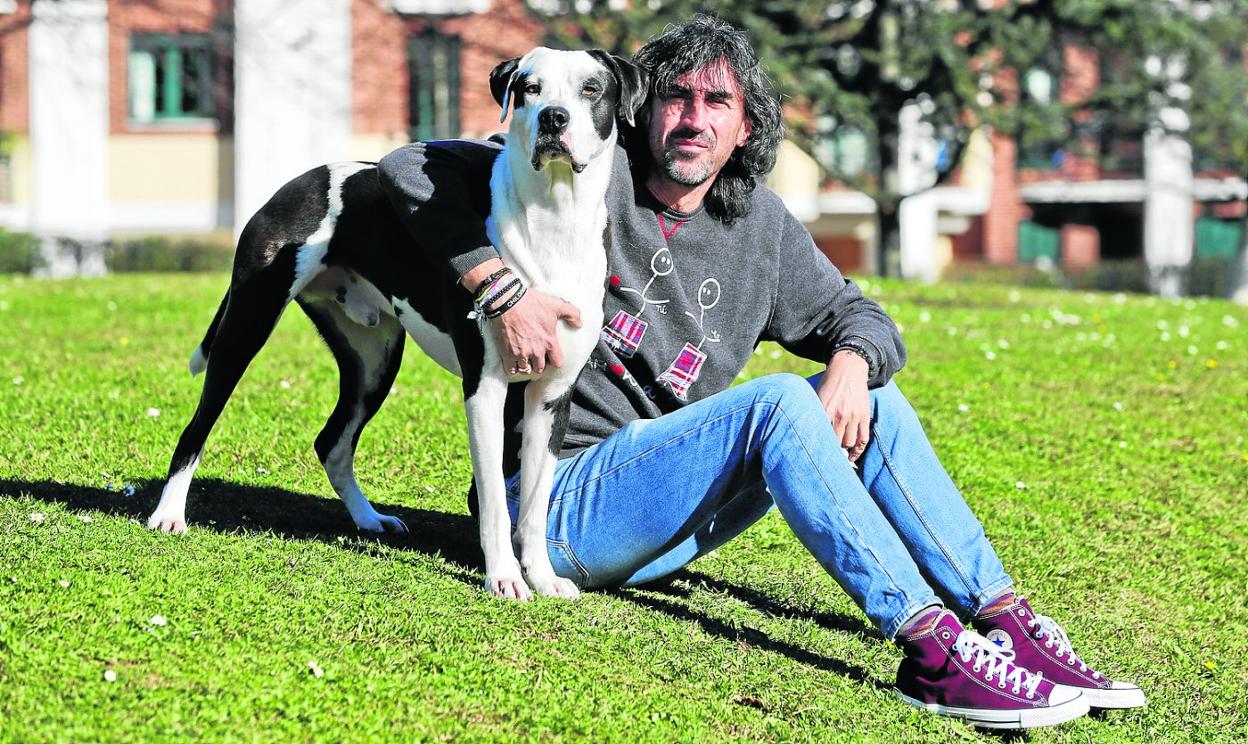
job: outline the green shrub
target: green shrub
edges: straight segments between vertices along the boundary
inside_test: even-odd
[[[222,271],[230,269],[233,252],[232,247],[219,239],[205,238],[175,238],[167,236],[147,236],[139,238],[115,241],[109,246],[106,257],[106,264],[110,272],[119,273],[144,272],[188,272]]]
[[[32,272],[39,258],[39,242],[36,237],[27,233],[10,232],[0,227],[0,274],[28,274]]]

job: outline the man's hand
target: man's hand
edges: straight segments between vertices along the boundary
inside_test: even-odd
[[[856,462],[865,450],[870,434],[870,399],[867,385],[869,369],[866,361],[852,351],[840,351],[834,355],[819,385],[817,392],[842,447],[847,448],[850,462]]]
[[[502,315],[489,321],[488,325],[495,335],[505,373],[530,369],[534,373],[541,374],[548,364],[561,368],[564,360],[556,333],[558,321],[563,320],[574,328],[581,328],[581,316],[578,308],[567,301],[529,289],[514,306]]]
[[[542,373],[548,363],[556,367],[562,367],[563,357],[556,334],[558,320],[565,320],[574,328],[581,328],[581,316],[578,308],[563,300],[529,289],[524,296],[504,314],[487,322],[492,331],[499,349],[504,370],[508,374],[521,370]],[[493,258],[475,267],[461,277],[461,285],[470,292],[475,291],[486,278],[505,266],[499,258]],[[498,303],[505,302],[516,290],[499,297]]]

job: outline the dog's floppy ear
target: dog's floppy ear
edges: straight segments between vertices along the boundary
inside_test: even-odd
[[[511,90],[521,57],[513,57],[498,64],[492,71],[490,75],[490,86],[493,97],[501,107],[500,122],[504,121],[508,113],[511,95]]]
[[[619,99],[617,105],[617,116],[630,126],[634,125],[635,115],[646,99],[648,92],[648,76],[644,71],[631,62],[600,49],[592,49],[587,52],[612,73],[619,84]]]

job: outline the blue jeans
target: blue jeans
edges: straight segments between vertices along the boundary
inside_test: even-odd
[[[667,575],[727,542],[776,507],[804,546],[890,640],[905,621],[925,606],[942,603],[968,617],[1012,585],[980,524],[937,459],[911,406],[894,383],[871,392],[871,438],[856,471],[839,445],[814,388],[819,379],[779,373],[744,383],[657,419],[633,421],[604,441],[558,463],[551,495],[548,534],[549,553],[556,572],[583,587],[635,585]],[[514,521],[519,477],[509,482],[508,495]]]

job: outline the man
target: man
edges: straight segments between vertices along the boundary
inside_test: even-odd
[[[782,134],[781,113],[744,34],[714,18],[699,16],[647,42],[633,60],[651,76],[651,94],[617,160],[609,195],[609,281],[600,343],[578,383],[551,498],[549,536],[555,570],[585,587],[638,584],[670,573],[729,540],[775,506],[810,552],[884,633],[906,651],[897,679],[898,695],[913,705],[992,727],[1024,728],[1066,721],[1096,707],[1138,707],[1145,701],[1138,687],[1108,681],[1077,658],[1060,628],[1019,599],[982,529],[936,458],[915,415],[891,378],[906,361],[904,346],[892,320],[819,253],[808,233],[756,179],[771,170]],[[502,266],[480,222],[489,206],[484,175],[498,149],[484,143],[409,144],[381,161],[382,182],[419,245],[443,258],[469,292]],[[520,370],[561,361],[553,333],[557,322],[579,323],[577,311],[559,299],[530,292],[490,326],[507,350],[504,366]],[[826,371],[809,382],[793,375],[774,375],[729,388],[760,340],[774,340],[798,355],[828,363]],[[963,628],[949,607],[1011,650]]]

